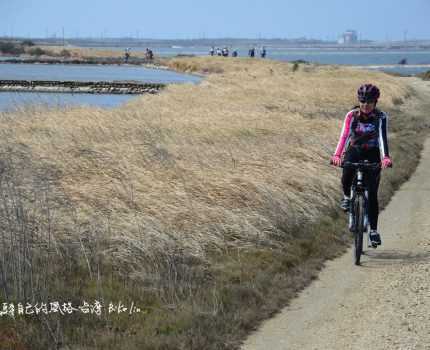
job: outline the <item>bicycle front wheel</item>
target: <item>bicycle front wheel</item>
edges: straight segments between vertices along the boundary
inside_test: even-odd
[[[355,220],[354,241],[354,259],[355,265],[360,265],[360,261],[363,250],[363,238],[364,228],[365,204],[365,200],[362,195],[358,195],[354,202],[353,207]]]

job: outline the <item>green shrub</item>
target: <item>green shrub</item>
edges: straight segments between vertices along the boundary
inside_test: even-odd
[[[71,55],[70,51],[69,51],[65,49],[64,49],[60,52],[60,56],[67,58],[71,57]]]
[[[27,40],[22,41],[21,45],[24,46],[33,46],[35,45],[33,41],[27,39]]]
[[[11,42],[0,42],[0,52],[4,54],[19,55],[23,53],[24,53],[24,49],[19,45],[15,44]]]
[[[307,61],[302,59],[298,59],[298,60],[291,61],[291,63],[304,64],[308,65],[311,64]]]
[[[424,80],[430,80],[430,70],[427,71],[418,75],[419,76]]]
[[[46,54],[46,51],[38,47],[30,49],[26,52],[29,54],[33,56],[40,56]]]
[[[402,98],[397,97],[393,97],[392,100],[392,101],[395,106],[402,105],[404,102]]]

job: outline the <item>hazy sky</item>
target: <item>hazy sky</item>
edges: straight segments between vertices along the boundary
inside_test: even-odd
[[[244,37],[255,38],[262,37],[271,38],[275,37],[292,38],[301,37],[336,40],[339,34],[348,29],[356,29],[363,39],[384,40],[403,40],[405,34],[408,39],[430,39],[430,0],[349,0],[215,0],[208,1],[200,0],[76,0],[69,1],[53,0],[0,0],[0,35],[15,36],[45,37],[55,35],[61,37],[63,27],[66,37],[85,36],[101,37],[136,36],[147,38],[182,38]]]

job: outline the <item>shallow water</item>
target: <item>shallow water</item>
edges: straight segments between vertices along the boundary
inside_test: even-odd
[[[116,107],[136,96],[137,95],[114,95],[102,94],[98,95],[92,94],[51,93],[16,92],[0,92],[0,111],[7,112],[31,105],[35,105],[49,107],[83,106],[96,106],[104,108],[111,108]]]
[[[161,83],[169,84],[174,83],[197,83],[202,80],[198,76],[177,73],[169,70],[159,69],[150,69],[142,67],[130,66],[104,66],[82,65],[59,65],[37,64],[0,64],[0,79],[9,80],[47,80],[70,81],[131,81]],[[18,93],[12,92],[0,92],[0,111],[10,111],[21,105],[35,104],[51,106],[86,105],[98,106],[106,108],[115,107],[128,100],[134,97],[133,95],[110,95],[76,94],[42,93],[22,92]]]
[[[413,65],[422,64],[430,64],[430,51],[410,50],[363,50],[359,51],[345,50],[285,50],[279,49],[269,53],[269,57],[281,60],[293,60],[302,59],[307,61],[325,64],[358,65],[392,65],[396,64],[401,60],[406,58],[408,63]]]
[[[402,66],[398,65],[385,65],[381,66],[357,66],[357,68],[367,69],[374,70],[380,70],[389,73],[398,73],[404,75],[416,75],[427,71],[430,70],[430,65],[406,65]]]
[[[162,83],[197,83],[202,79],[192,75],[178,73],[173,71],[162,69],[150,69],[138,66],[129,66],[123,65],[119,66],[107,65],[77,65],[45,64],[0,64],[0,79],[23,80],[39,80],[80,81],[132,81]]]

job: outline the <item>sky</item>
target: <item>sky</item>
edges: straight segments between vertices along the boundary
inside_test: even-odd
[[[356,30],[361,38],[379,41],[413,39],[430,39],[430,0],[349,0],[210,0],[74,0],[0,0],[0,36],[42,37],[63,36],[63,29],[65,37],[121,37],[128,36],[142,38],[169,39],[216,38],[234,37],[247,38],[297,38],[302,37],[325,40],[336,40],[343,31],[350,29]]]

